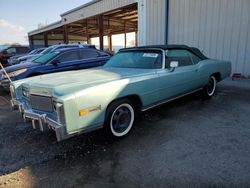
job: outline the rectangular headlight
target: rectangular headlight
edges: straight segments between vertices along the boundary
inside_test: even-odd
[[[29,98],[30,97],[30,93],[29,89],[22,87],[22,93],[24,97]]]

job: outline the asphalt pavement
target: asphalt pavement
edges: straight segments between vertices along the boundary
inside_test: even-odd
[[[250,187],[250,81],[234,81],[226,80],[219,84],[216,95],[210,100],[204,100],[199,92],[194,94],[146,112],[140,116],[132,132],[125,138],[121,140],[114,140],[104,137],[103,132],[98,131],[82,135],[57,143],[53,131],[43,133],[32,129],[31,125],[24,123],[18,112],[13,112],[10,107],[8,94],[0,90],[0,187],[125,187],[205,187]]]

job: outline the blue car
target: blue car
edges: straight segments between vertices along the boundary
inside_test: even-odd
[[[104,65],[111,57],[108,53],[92,48],[66,48],[62,49],[59,49],[46,54],[36,59],[31,62],[24,63],[12,66],[6,68],[6,72],[7,72],[12,81],[14,81],[34,76],[45,74],[58,72],[65,71],[83,69],[90,68]],[[1,69],[0,74],[0,84],[5,90],[9,90],[9,85],[10,85],[9,81]]]
[[[88,48],[92,48],[96,49],[95,46],[96,45],[84,44],[61,44],[57,45],[54,45],[44,49],[44,50],[39,53],[34,54],[30,55],[23,56],[18,58],[16,62],[13,64],[9,64],[12,65],[21,63],[25,63],[27,61],[32,61],[41,56],[53,51],[55,51],[59,49],[66,48],[77,48],[81,47]]]
[[[23,55],[24,54],[20,55],[17,55],[9,58],[8,61],[8,63],[11,67],[11,65],[15,65],[21,62],[19,61],[20,57],[21,59],[25,57],[25,58],[28,57],[36,57],[37,55],[37,57],[46,49],[44,48],[39,48],[34,50],[33,50],[27,54]]]

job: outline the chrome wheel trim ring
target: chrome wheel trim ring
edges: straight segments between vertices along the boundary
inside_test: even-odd
[[[134,120],[135,116],[133,107],[129,104],[125,103],[120,105],[113,111],[110,121],[110,128],[113,135],[117,137],[121,137],[126,135],[131,129],[134,122]],[[129,122],[125,129],[121,132],[117,132],[116,128],[114,126],[114,117],[117,116],[117,111],[118,113],[120,109],[121,109],[124,108],[129,111],[126,112],[129,112],[129,116],[130,116]],[[123,119],[121,118],[123,117],[118,117],[118,121],[120,121],[120,118]]]
[[[210,97],[214,95],[216,87],[216,80],[214,76],[211,76],[209,80],[209,82],[206,88],[208,96],[210,96]]]

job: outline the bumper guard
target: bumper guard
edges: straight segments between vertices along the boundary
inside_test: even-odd
[[[42,131],[45,131],[49,129],[51,129],[55,131],[56,133],[56,137],[58,142],[68,138],[67,133],[66,135],[65,127],[57,122],[51,119],[45,114],[39,114],[34,112],[30,110],[24,110],[23,113],[23,117],[25,121],[30,120],[31,120],[32,124],[32,127],[35,129],[39,128],[41,132]]]
[[[42,132],[47,130],[50,129],[54,130],[56,133],[56,137],[58,142],[63,140],[69,138],[69,135],[66,134],[65,127],[57,122],[46,116],[48,115],[44,114],[40,114],[36,113],[31,110],[25,110],[23,104],[14,99],[11,100],[11,105],[14,110],[19,110],[19,111],[22,115],[25,122],[27,122],[31,121],[33,129],[40,129]]]
[[[19,110],[19,112],[23,114],[24,110],[24,108],[23,104],[14,99],[13,99],[9,102],[11,102],[11,107],[12,105],[13,110]]]

